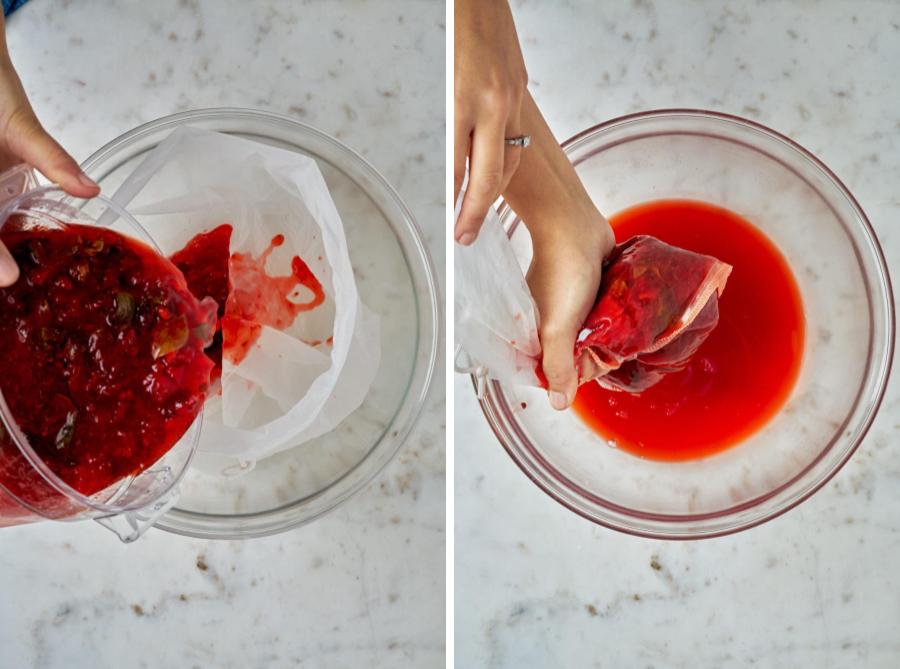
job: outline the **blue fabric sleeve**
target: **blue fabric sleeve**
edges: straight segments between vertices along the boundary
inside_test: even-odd
[[[3,4],[3,11],[5,16],[8,16],[27,2],[27,0],[2,0]]]

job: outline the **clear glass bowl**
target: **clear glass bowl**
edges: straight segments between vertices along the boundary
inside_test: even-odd
[[[184,477],[177,506],[156,522],[156,526],[178,534],[206,538],[245,538],[276,533],[304,524],[326,513],[360,490],[391,460],[405,440],[421,410],[433,373],[439,346],[440,323],[434,271],[416,223],[397,193],[369,163],[348,147],[320,131],[286,117],[266,112],[238,109],[211,109],[185,112],[155,120],[125,134],[102,147],[83,163],[84,170],[100,183],[105,193],[113,192],[149,152],[181,124],[230,134],[312,156],[318,162],[345,226],[352,263],[362,301],[380,316],[382,349],[379,372],[363,404],[331,433],[259,462],[253,470],[231,477],[207,474],[192,468]]]
[[[879,407],[889,374],[894,344],[894,310],[889,275],[880,246],[861,207],[837,177],[815,157],[788,138],[754,122],[724,114],[693,110],[660,110],[630,115],[588,129],[562,145],[598,208],[609,215],[641,202],[665,198],[691,198],[723,206],[745,217],[776,243],[791,265],[801,291],[807,325],[804,358],[796,386],[783,408],[765,427],[732,449],[701,460],[676,463],[645,460],[607,445],[571,412],[557,413],[550,408],[543,390],[489,383],[481,403],[486,418],[508,453],[531,480],[567,508],[601,525],[644,537],[690,539],[722,535],[755,526],[797,505],[823,486],[847,461],[863,439]],[[500,214],[524,268],[530,262],[530,237],[506,205]]]

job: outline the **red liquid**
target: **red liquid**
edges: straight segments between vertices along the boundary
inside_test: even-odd
[[[0,386],[12,414],[33,448],[56,475],[79,492],[88,496],[152,465],[178,441],[196,417],[204,402],[212,364],[202,352],[212,333],[212,306],[199,304],[174,266],[144,245],[106,229],[71,224],[64,230],[39,229],[19,230],[11,220],[0,235],[18,263],[22,275],[14,285],[0,291]],[[46,486],[5,433],[0,429],[0,484],[48,514],[62,513],[68,502]],[[0,519],[13,516],[0,500]]]
[[[224,315],[227,298],[230,290],[229,269],[230,241],[233,229],[230,224],[223,224],[208,232],[201,233],[192,238],[183,249],[172,255],[170,259],[184,275],[191,292],[199,299],[209,296],[215,300],[218,308],[217,313],[216,331],[211,344],[206,350],[207,356],[213,361],[214,365],[211,381],[221,378],[223,343],[221,320]]]
[[[216,365],[214,379],[220,376],[223,356],[234,364],[239,364],[259,338],[263,325],[282,330],[290,327],[299,314],[319,306],[326,298],[321,284],[301,258],[295,255],[291,261],[291,273],[283,276],[270,275],[265,268],[272,251],[284,243],[284,235],[276,235],[258,258],[246,253],[229,252],[232,227],[226,223],[209,232],[201,233],[192,238],[184,248],[172,256],[172,260],[184,273],[191,291],[199,298],[211,295],[219,305],[217,333],[207,353]]]
[[[232,289],[228,297],[222,324],[225,358],[235,364],[240,364],[259,337],[263,326],[283,330],[291,326],[299,313],[311,310],[323,303],[325,296],[322,285],[299,256],[292,257],[290,274],[282,276],[270,276],[266,270],[266,263],[273,250],[284,243],[284,235],[276,235],[266,250],[257,258],[249,254],[234,252],[229,262],[232,284]],[[306,288],[311,295],[303,302],[300,288]]]
[[[669,375],[640,395],[605,390],[593,382],[580,387],[572,409],[604,439],[615,440],[618,447],[640,456],[658,460],[687,460],[708,456],[734,445],[764,425],[779,410],[793,387],[801,365],[804,337],[804,319],[800,295],[790,269],[780,252],[760,231],[734,213],[699,201],[667,200],[643,204],[624,211],[610,219],[618,243],[641,233],[653,236],[673,245],[716,257],[734,267],[719,303],[720,322],[683,370]]]

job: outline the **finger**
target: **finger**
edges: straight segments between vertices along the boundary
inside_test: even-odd
[[[97,195],[101,188],[83,172],[76,161],[45,131],[31,110],[25,110],[11,119],[7,130],[10,151],[38,170],[48,179],[73,196],[88,198]]]
[[[562,410],[570,406],[574,399],[578,384],[573,350],[574,350],[575,333],[567,330],[555,330],[551,328],[544,328],[541,333],[542,355],[542,367],[548,383],[548,389],[551,406],[555,409]]]
[[[470,167],[469,182],[455,230],[455,239],[464,246],[470,244],[475,240],[489,208],[500,194],[503,172],[504,142],[504,124],[496,123],[488,126],[482,125],[476,126],[473,134],[470,158]]]
[[[19,269],[13,257],[4,244],[0,241],[0,287],[7,287],[15,283],[19,276]]]
[[[469,155],[471,144],[471,128],[468,123],[460,122],[455,126],[454,141],[454,197],[453,202],[455,207],[464,180],[466,161]]]
[[[502,181],[500,191],[505,191],[512,178],[519,166],[522,155],[523,147],[509,145],[504,142],[504,156]],[[518,111],[510,120],[506,127],[504,140],[509,137],[517,137],[522,134]]]
[[[504,169],[501,186],[501,192],[505,191],[513,177],[520,164],[522,155],[523,148],[515,146],[507,146],[505,150],[504,163]],[[518,136],[514,134],[510,136]]]

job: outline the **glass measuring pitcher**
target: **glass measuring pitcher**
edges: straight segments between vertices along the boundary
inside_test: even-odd
[[[0,389],[0,528],[47,519],[65,521],[93,519],[114,532],[125,542],[136,540],[161,515],[173,505],[177,497],[177,484],[189,465],[198,444],[202,415],[202,410],[174,446],[152,465],[134,474],[124,477],[91,496],[83,495],[56,475],[32,447],[10,411],[6,398]],[[0,230],[12,216],[55,228],[65,223],[108,227],[126,236],[139,240],[158,252],[150,236],[125,210],[102,196],[87,201],[71,198],[55,187],[40,187],[31,168],[19,166],[0,175]]]

